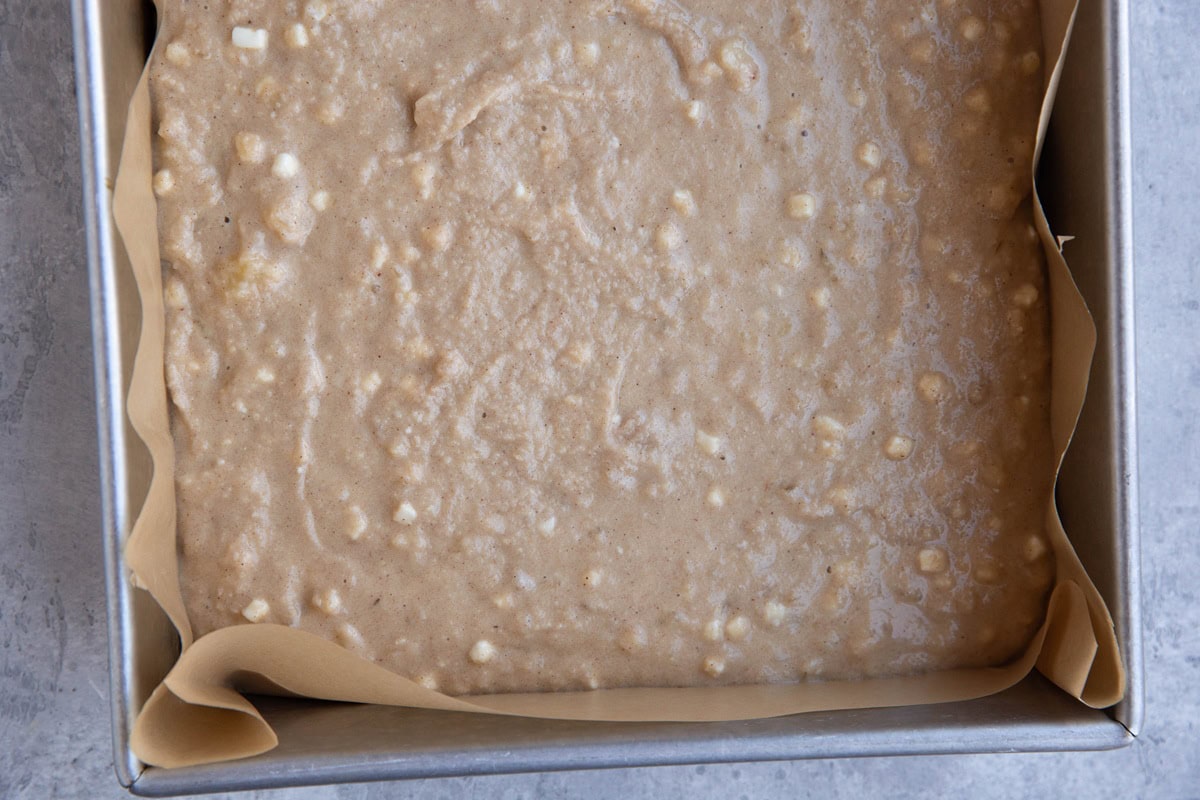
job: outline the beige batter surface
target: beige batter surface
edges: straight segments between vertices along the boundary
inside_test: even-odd
[[[1040,246],[1031,226],[1029,179],[1042,74],[1037,10],[1032,0],[734,2],[730,0],[448,2],[219,0],[172,4],[152,69],[168,331],[167,376],[174,406],[182,587],[196,632],[263,621],[305,628],[447,693],[770,682],[879,676],[1000,663],[1020,650],[1040,621],[1053,566],[1042,528],[1053,476],[1048,439],[1048,320]]]

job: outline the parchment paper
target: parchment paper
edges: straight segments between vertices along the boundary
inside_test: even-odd
[[[151,451],[155,471],[147,498],[123,552],[136,583],[151,593],[179,630],[183,655],[143,708],[132,729],[132,748],[142,761],[165,768],[247,757],[276,747],[276,735],[240,691],[258,689],[323,699],[550,718],[604,721],[711,721],[773,717],[809,711],[907,705],[965,700],[1002,691],[1036,668],[1065,691],[1092,707],[1107,707],[1123,697],[1125,678],[1109,612],[1066,537],[1052,500],[1046,510],[1047,533],[1057,561],[1056,580],[1042,625],[1019,660],[1002,667],[952,671],[883,680],[710,688],[600,690],[589,692],[495,695],[454,698],[426,689],[313,634],[279,625],[243,625],[220,629],[194,641],[179,585],[175,528],[174,457],[164,376],[164,310],[155,199],[151,187],[151,108],[145,73],[130,106],[125,143],[113,198],[114,218],[131,260],[141,298],[142,326],[128,402],[130,422]],[[1058,465],[1073,433],[1085,393],[1096,336],[1093,323],[1037,201],[1034,215],[1048,263],[1052,345],[1051,432]],[[1041,12],[1047,72],[1035,154],[1039,156],[1076,9],[1073,0],[1043,0]]]

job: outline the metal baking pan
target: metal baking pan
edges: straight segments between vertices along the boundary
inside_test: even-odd
[[[168,770],[143,766],[129,748],[129,732],[140,705],[169,668],[179,648],[174,632],[148,594],[133,587],[120,550],[140,506],[151,474],[148,456],[127,422],[125,402],[140,314],[133,278],[110,217],[110,194],[123,135],[127,104],[139,76],[153,31],[153,8],[143,0],[72,0],[92,310],[110,648],[110,688],[117,777],[136,794],[149,796],[403,778],[650,765],[874,755],[1116,749],[1131,743],[1142,725],[1143,699],[1137,506],[1128,61],[1128,0],[1083,0],[1047,146],[1042,186],[1053,229],[1076,236],[1067,251],[1075,276],[1098,324],[1099,340],[1088,399],[1058,487],[1060,510],[1075,547],[1113,614],[1128,675],[1126,699],[1109,711],[1090,710],[1035,675],[1008,691],[978,700],[953,704],[807,714],[766,720],[706,724],[580,723],[264,698],[261,711],[280,736],[280,747],[261,756],[216,765]]]

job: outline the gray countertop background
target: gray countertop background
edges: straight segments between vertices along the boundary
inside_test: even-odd
[[[1132,747],[1109,753],[858,759],[627,770],[421,781],[245,794],[240,797],[305,798],[527,796],[863,797],[883,794],[919,797],[968,796],[1200,797],[1200,733],[1195,718],[1200,702],[1200,536],[1200,220],[1200,3],[1193,0],[1134,0],[1132,22],[1135,239],[1147,711],[1144,732]],[[0,0],[0,798],[122,797],[112,770],[90,333],[69,7],[66,0]]]

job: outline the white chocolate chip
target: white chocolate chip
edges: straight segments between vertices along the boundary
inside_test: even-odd
[[[428,199],[432,194],[433,182],[436,172],[435,166],[425,162],[421,162],[414,165],[412,169],[411,176],[414,185],[417,189],[421,199]]]
[[[421,254],[420,250],[411,244],[405,242],[399,249],[399,257],[402,263],[409,264],[414,263],[420,259]]]
[[[181,140],[187,133],[188,128],[187,123],[183,116],[180,112],[173,110],[168,110],[163,113],[158,130],[158,135],[165,140],[169,142],[175,142]]]
[[[709,434],[702,430],[697,429],[695,437],[696,444],[701,450],[709,455],[715,455],[719,452],[722,442],[720,438]]]
[[[893,435],[889,439],[885,446],[885,454],[889,459],[897,461],[907,459],[911,454],[914,448],[914,440],[906,436],[900,435]]]
[[[581,65],[588,67],[594,66],[598,62],[600,53],[599,45],[594,40],[578,44],[576,50],[576,58]]]
[[[182,282],[176,278],[169,278],[165,284],[164,291],[164,299],[168,307],[178,310],[183,308],[187,300],[187,292]]]
[[[434,364],[434,371],[438,378],[447,381],[453,380],[465,374],[468,369],[468,365],[460,353],[455,349],[445,351]]]
[[[697,212],[697,205],[691,192],[685,189],[677,189],[673,192],[671,201],[673,206],[678,213],[685,217],[693,217]]]
[[[281,153],[275,159],[272,166],[272,174],[280,178],[286,179],[294,177],[300,172],[300,165],[298,159],[293,155],[289,153]]]
[[[748,50],[745,43],[739,39],[733,39],[722,44],[718,52],[718,61],[728,77],[731,84],[739,91],[744,91],[752,86],[759,76],[759,66]]]
[[[808,193],[802,193],[792,194],[788,199],[787,204],[787,210],[788,214],[791,218],[799,220],[808,219],[814,216],[816,209],[816,201],[814,196]]]
[[[1027,562],[1032,562],[1037,560],[1043,556],[1047,551],[1047,547],[1044,539],[1035,534],[1029,537],[1026,541],[1023,550],[1024,557]]]
[[[772,626],[777,626],[781,624],[785,618],[786,614],[786,607],[782,604],[772,599],[763,605],[762,611],[762,615],[765,622]]]
[[[917,388],[922,398],[931,403],[937,403],[949,398],[950,386],[945,376],[936,372],[929,372],[922,375],[918,381]]]
[[[983,564],[974,569],[974,576],[977,581],[984,584],[993,584],[997,582],[999,578],[999,574],[996,568],[989,564]]]
[[[808,298],[811,304],[818,309],[824,309],[829,307],[831,302],[831,290],[827,287],[820,287],[809,292]]]
[[[721,641],[724,635],[724,627],[720,619],[714,618],[708,621],[704,626],[702,630],[702,634],[705,639],[712,642]]]
[[[469,660],[473,663],[479,665],[485,664],[493,660],[497,653],[497,649],[488,640],[482,639],[473,644],[469,651],[468,656]]]
[[[191,53],[187,46],[177,41],[169,43],[165,49],[165,56],[168,61],[176,66],[184,67],[190,64],[191,60]]]
[[[713,508],[719,509],[724,507],[726,500],[724,492],[720,487],[713,487],[708,491],[706,498],[706,502]]]
[[[253,133],[243,131],[234,135],[234,146],[238,159],[242,162],[250,164],[260,164],[265,157],[266,146],[261,136]]]
[[[1037,302],[1039,295],[1037,288],[1032,285],[1027,283],[1019,287],[1013,294],[1013,301],[1018,307],[1025,308],[1030,308]]]
[[[317,117],[323,124],[331,126],[341,120],[345,112],[345,105],[343,100],[339,97],[334,97],[322,104],[317,111]]]
[[[585,588],[597,588],[603,580],[603,573],[598,569],[591,569],[582,575],[582,583]]]
[[[390,254],[390,249],[386,243],[382,241],[377,241],[372,248],[371,259],[370,265],[372,271],[376,271],[382,268],[386,262]]]
[[[827,415],[818,415],[813,420],[813,429],[817,436],[823,439],[831,441],[837,441],[844,438],[846,431],[845,427],[839,420]]]
[[[978,87],[967,92],[964,98],[964,103],[968,109],[977,113],[988,113],[991,109],[991,101],[990,96],[986,88]]]
[[[302,438],[297,444],[294,454],[294,461],[298,470],[311,462],[312,452],[311,446],[307,438]]]
[[[270,607],[266,600],[260,598],[256,598],[249,603],[241,612],[243,617],[252,623],[256,623],[260,622],[266,618],[270,611]]]
[[[953,502],[950,508],[949,513],[952,518],[957,520],[961,520],[965,518],[967,514],[966,504],[960,499]]]
[[[856,156],[860,163],[869,168],[874,169],[879,167],[882,161],[882,153],[880,147],[871,141],[861,144],[856,153]]]
[[[725,626],[725,636],[732,641],[738,641],[744,638],[750,631],[750,622],[745,616],[739,615],[727,622]]]
[[[155,173],[153,180],[153,190],[156,195],[161,197],[170,193],[175,188],[175,182],[173,174],[169,169],[163,169]]]
[[[449,246],[451,241],[452,233],[449,225],[445,223],[438,223],[422,228],[421,235],[423,240],[427,247],[435,251],[445,251]]]
[[[394,513],[393,517],[394,521],[405,524],[411,525],[417,518],[417,513],[413,505],[410,502],[406,501],[399,504]]]
[[[255,94],[263,103],[273,106],[278,106],[283,100],[285,90],[273,76],[267,75],[257,82],[255,86]]]
[[[339,593],[336,588],[330,588],[325,591],[316,593],[311,597],[311,602],[314,607],[328,615],[332,616],[339,614],[345,610]]]
[[[1026,75],[1031,76],[1037,73],[1041,68],[1042,63],[1041,58],[1037,52],[1031,51],[1024,54],[1020,60],[1020,67],[1022,72]]]
[[[382,383],[382,379],[380,375],[377,371],[372,371],[362,376],[359,381],[359,388],[365,395],[372,395],[378,390]]]
[[[268,227],[285,242],[295,245],[302,245],[310,234],[315,222],[314,212],[304,199],[295,195],[289,195],[269,209],[264,220]]]
[[[705,108],[704,103],[698,100],[691,100],[685,106],[685,115],[689,120],[695,124],[699,124],[703,117]]]
[[[438,691],[439,685],[436,676],[431,673],[425,673],[417,677],[416,683],[423,688],[432,691]]]
[[[918,566],[921,572],[928,573],[940,573],[945,571],[948,566],[948,558],[946,552],[939,548],[925,548],[920,550],[918,557]]]
[[[339,643],[345,648],[361,652],[366,649],[366,643],[361,633],[354,625],[348,623],[344,623],[337,628],[336,637]]]
[[[839,512],[845,514],[849,513],[859,508],[858,496],[856,492],[848,487],[840,486],[830,489],[826,494],[826,500],[831,505]]]
[[[266,48],[268,43],[268,32],[264,29],[255,29],[239,26],[233,28],[231,39],[233,45],[241,49],[261,50]]]
[[[626,652],[633,652],[646,646],[648,639],[645,629],[639,625],[635,625],[622,632],[617,643],[619,648]]]
[[[349,507],[347,515],[348,519],[346,532],[349,540],[354,541],[358,541],[368,528],[368,520],[366,515],[358,505]]]
[[[518,181],[513,188],[513,197],[522,201],[529,201],[532,197],[532,193],[523,182]]]
[[[970,16],[960,25],[960,32],[963,38],[970,42],[976,42],[981,39],[986,31],[986,25],[979,17]]]
[[[725,671],[725,662],[723,658],[716,656],[709,656],[704,659],[702,668],[705,673],[712,677],[718,677]]]
[[[791,269],[800,269],[804,267],[806,262],[805,256],[799,247],[791,243],[784,243],[780,248],[780,252],[778,257],[780,262]],[[778,291],[776,296],[782,296]]]
[[[926,37],[915,42],[909,49],[909,54],[913,61],[922,64],[927,64],[931,63],[936,51],[936,43],[931,39]]]
[[[285,41],[289,47],[297,49],[307,47],[309,43],[309,36],[306,27],[300,23],[295,23],[288,28],[285,33]]]
[[[672,223],[668,222],[659,226],[656,232],[655,239],[658,250],[665,253],[670,252],[678,248],[683,243],[683,236],[680,230]]]
[[[538,531],[544,536],[550,536],[554,534],[557,522],[556,517],[550,516],[537,524]]]

